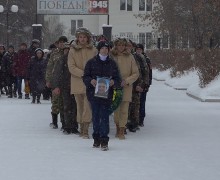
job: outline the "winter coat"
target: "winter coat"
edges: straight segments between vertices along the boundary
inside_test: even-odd
[[[5,82],[2,70],[2,63],[3,57],[5,53],[4,51],[3,54],[0,54],[0,87],[1,89],[4,85],[4,80]]]
[[[84,84],[85,82],[86,87],[86,91],[87,97],[90,102],[93,101],[103,104],[111,104],[113,96],[113,88],[119,88],[121,83],[120,73],[118,68],[117,65],[113,59],[109,58],[109,55],[105,61],[100,60],[100,59],[99,55],[96,55],[95,57],[88,61],[85,67],[83,79]],[[95,91],[95,87],[93,85],[92,87],[91,80],[93,79],[97,79],[97,77],[106,77],[112,79],[114,82],[114,86],[109,88],[108,94],[108,98],[106,99],[94,96]]]
[[[49,62],[48,60],[46,71],[46,77],[45,75],[46,82],[52,83],[53,69],[54,71],[55,64],[58,63],[56,62],[60,60],[64,53],[63,50],[59,49],[57,49],[53,51],[50,55]],[[47,60],[46,61],[47,63]]]
[[[140,86],[144,89],[148,87],[149,87],[149,69],[145,59],[144,55],[135,53],[133,55],[138,67],[139,71],[139,78],[135,81],[133,86],[134,90],[135,91],[136,86]]]
[[[46,64],[46,60],[43,58],[39,59],[35,56],[34,55],[31,59],[28,69],[27,79],[31,80],[30,81],[30,87],[32,91],[37,92],[42,92],[45,87],[45,78]]]
[[[14,57],[15,53],[12,53],[12,54],[8,52],[6,52],[3,57],[2,60],[2,70],[3,76],[5,80],[6,85],[9,85],[13,83],[14,81],[14,73],[13,69],[14,61]]]
[[[26,50],[19,50],[17,54],[15,54],[14,59],[14,67],[13,67],[15,75],[16,76],[26,77],[27,75],[27,71],[28,67],[31,57],[30,53]]]
[[[86,93],[86,89],[82,79],[83,73],[84,75],[84,70],[85,66],[89,59],[93,58],[96,54],[97,51],[96,51],[95,47],[91,44],[89,44],[85,47],[75,44],[70,49],[68,57],[68,67],[71,74],[71,94],[84,94]]]
[[[69,89],[70,91],[70,85],[71,75],[69,71],[67,63],[68,55],[69,54],[66,54],[62,56],[60,60],[56,63],[53,71],[52,82],[52,89],[54,89],[58,87],[58,88],[63,89]]]
[[[114,48],[111,52],[111,55],[118,65],[122,80],[124,80],[126,84],[123,88],[123,101],[131,102],[132,98],[132,90],[133,84],[137,79],[139,77],[139,73],[137,65],[134,59],[133,55],[127,52],[122,53],[118,53]]]

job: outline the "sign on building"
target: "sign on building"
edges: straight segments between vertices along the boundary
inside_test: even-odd
[[[63,14],[67,15],[78,14],[92,15],[96,14],[100,15],[102,14],[107,15],[108,13],[109,0],[37,0],[37,14],[56,14],[60,15]]]

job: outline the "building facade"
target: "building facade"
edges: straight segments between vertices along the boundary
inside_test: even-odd
[[[134,16],[138,14],[142,14],[151,13],[153,8],[152,0],[109,0],[109,15],[61,15],[59,19],[62,24],[64,25],[65,29],[65,35],[67,35],[69,39],[74,38],[75,31],[79,27],[87,27],[90,31],[96,35],[102,34],[103,30],[102,29],[102,25],[107,24],[112,25],[112,38],[119,37],[125,37],[129,38],[138,43],[144,43],[147,48],[152,48],[152,44],[154,34],[152,28],[147,20],[143,22],[138,18]]]

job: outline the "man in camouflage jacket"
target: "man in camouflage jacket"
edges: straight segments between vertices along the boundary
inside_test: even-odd
[[[63,49],[65,46],[65,42],[67,42],[67,38],[65,36],[61,36],[58,41],[59,43],[58,47],[51,55],[47,65],[46,75],[45,80],[46,78],[46,85],[49,89],[50,88],[53,86],[52,83],[52,79],[54,75],[54,68],[57,62],[60,61],[64,53]],[[58,127],[58,115],[60,112],[60,120],[61,118],[62,127],[64,127],[64,121],[63,104],[62,99],[60,93],[59,95],[55,94],[52,94],[52,101],[51,99],[52,105],[51,110],[53,111],[51,112],[52,118],[52,122],[50,125],[52,128],[57,129]]]

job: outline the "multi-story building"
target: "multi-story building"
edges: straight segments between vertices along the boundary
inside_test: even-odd
[[[66,15],[60,16],[60,20],[66,28],[66,36],[73,36],[77,28],[82,26],[87,28],[91,30],[91,32],[97,35],[103,33],[102,28],[103,24],[107,24],[112,25],[112,34],[113,38],[117,36],[118,37],[127,37],[134,40],[134,41],[146,44],[146,48],[151,48],[152,44],[153,36],[153,30],[150,25],[148,20],[142,22],[140,18],[136,18],[135,15],[142,14],[151,13],[153,8],[152,0],[109,0],[109,15]]]
[[[91,30],[91,32],[97,35],[103,33],[102,28],[103,24],[107,24],[112,25],[112,32],[113,38],[117,36],[118,37],[127,37],[134,40],[136,42],[144,43],[146,46],[146,48],[151,48],[152,44],[153,36],[152,32],[154,32],[152,28],[149,24],[148,20],[142,22],[140,18],[136,18],[135,15],[142,14],[151,13],[153,8],[152,0],[109,0],[109,15],[60,15],[60,22],[62,22],[65,27],[65,32],[68,37],[73,39],[75,32],[78,27],[86,27]]]

